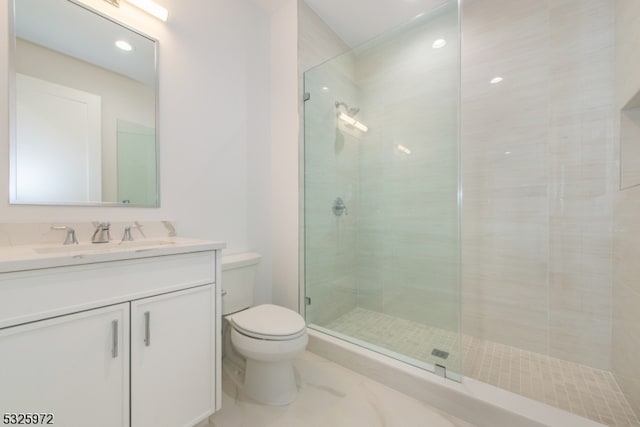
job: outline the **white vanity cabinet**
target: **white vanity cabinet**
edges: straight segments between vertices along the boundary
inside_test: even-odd
[[[217,329],[220,319],[216,280],[219,276],[221,244],[198,243],[159,251],[149,250],[84,258],[85,263],[79,263],[76,254],[72,263],[53,268],[50,258],[45,267],[18,271],[3,271],[0,260],[0,425],[4,413],[50,413],[54,415],[54,424],[69,427],[190,427],[204,420],[220,407],[220,339]]]
[[[129,304],[119,304],[113,306],[87,311],[0,330],[0,418],[6,413],[45,413],[45,426],[50,418],[53,425],[78,426],[129,426]]]
[[[183,426],[192,425],[212,413],[213,383],[212,345],[213,327],[211,320],[212,307],[211,302],[212,286],[205,286],[131,302],[131,417],[133,426]]]

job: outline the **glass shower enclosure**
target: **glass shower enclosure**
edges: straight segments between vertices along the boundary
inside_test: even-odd
[[[460,137],[460,34],[458,1],[451,1],[433,11],[305,72],[304,77],[304,244],[302,257],[307,321],[309,327],[431,371],[446,372],[447,378],[460,379],[461,368],[460,309],[460,186],[459,171]]]

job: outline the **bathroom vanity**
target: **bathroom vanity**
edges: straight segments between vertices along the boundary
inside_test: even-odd
[[[86,245],[25,245],[0,248],[0,415],[26,419],[27,414],[37,414],[39,423],[66,426],[129,426],[133,427],[192,426],[204,420],[220,406],[220,338],[217,332],[220,316],[217,280],[220,276],[220,252],[224,245],[220,243],[170,237],[159,240]]]

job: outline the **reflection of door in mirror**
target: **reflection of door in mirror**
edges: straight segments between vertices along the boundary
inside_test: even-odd
[[[129,122],[119,119],[117,123],[117,154],[118,184],[118,198],[121,203],[129,203],[139,205],[154,205],[158,202],[156,174],[156,142],[155,129],[138,124]]]
[[[89,202],[101,199],[101,98],[97,95],[17,73],[16,78],[16,104],[17,140],[15,157],[17,177],[16,199],[23,203],[36,202]]]

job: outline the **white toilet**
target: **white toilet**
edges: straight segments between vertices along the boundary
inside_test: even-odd
[[[243,391],[250,397],[259,403],[273,405],[285,405],[292,402],[297,397],[297,389],[291,359],[306,348],[308,338],[304,319],[297,312],[276,305],[266,304],[253,307],[257,266],[260,261],[261,255],[254,253],[244,253],[222,256],[222,305],[225,363],[234,364],[236,369],[245,369],[242,383]],[[242,359],[238,361],[238,353]]]

